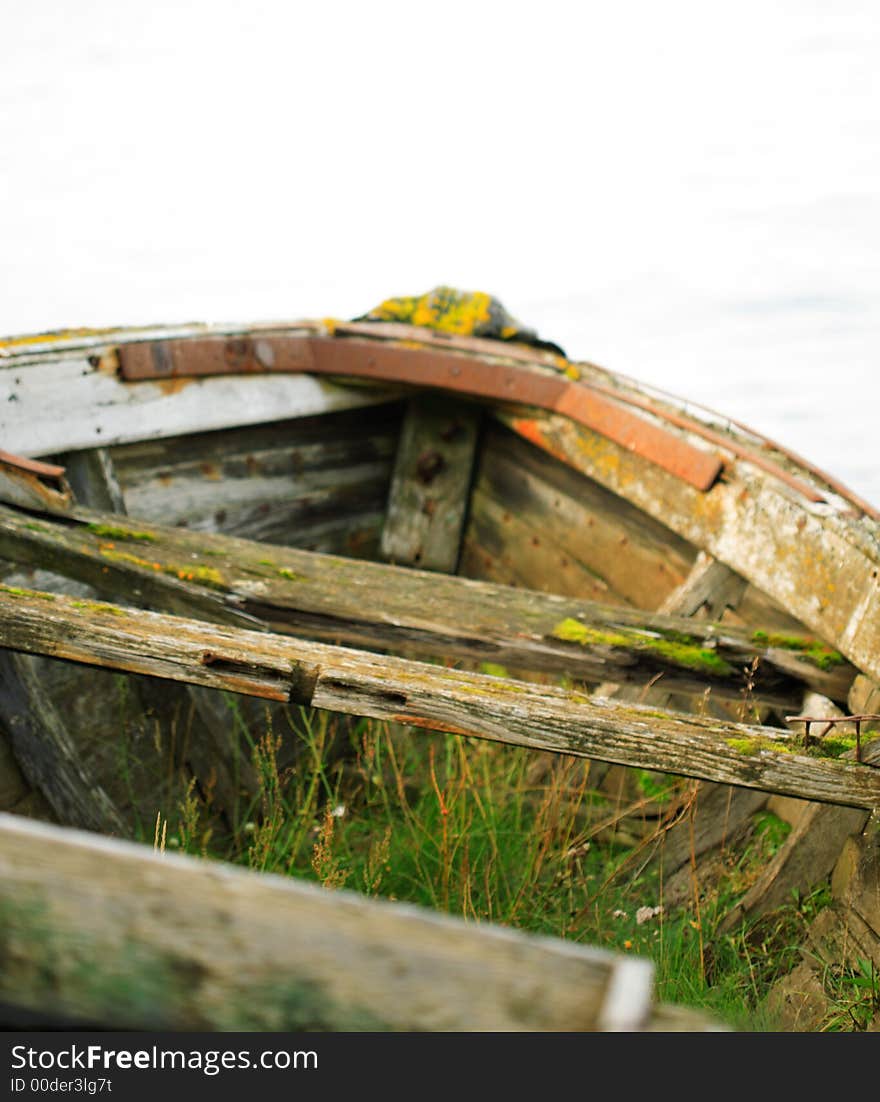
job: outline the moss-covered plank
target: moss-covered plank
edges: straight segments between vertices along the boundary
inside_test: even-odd
[[[277,700],[288,699],[323,709],[667,772],[865,809],[880,807],[880,769],[823,757],[821,743],[806,754],[800,737],[777,728],[759,727],[589,696],[577,692],[281,636],[222,627],[198,621],[0,587],[0,646],[89,664],[105,666]]]
[[[744,686],[744,669],[759,657],[752,694],[779,707],[799,706],[804,683],[835,699],[844,699],[856,672],[830,648],[810,637],[779,647],[747,630],[426,572],[302,551],[224,536],[163,527],[82,510],[64,524],[0,508],[0,555],[46,567],[89,583],[106,596],[167,611],[365,647],[398,650],[421,657],[454,657],[593,681],[642,682],[661,673],[668,687],[700,693],[708,686],[719,695],[739,699]]]

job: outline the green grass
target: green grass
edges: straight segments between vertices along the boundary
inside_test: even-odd
[[[625,816],[648,804],[667,821],[686,814],[693,782],[641,773],[635,776],[637,804],[620,809],[592,787],[589,763],[486,741],[434,734],[302,709],[295,718],[300,741],[293,768],[278,767],[280,742],[270,729],[250,744],[259,790],[233,811],[228,829],[220,830],[194,788],[169,817],[166,845],[203,856],[223,858],[254,869],[318,882],[330,890],[343,887],[369,895],[423,905],[475,922],[491,922],[650,958],[655,963],[657,1000],[707,1009],[733,1027],[755,1031],[775,1028],[762,1006],[770,984],[797,964],[807,925],[826,901],[819,892],[723,936],[718,924],[783,841],[789,828],[773,815],[757,815],[748,845],[725,854],[723,875],[705,883],[695,880],[683,906],[666,906],[661,862],[651,860],[658,834],[632,837]]]

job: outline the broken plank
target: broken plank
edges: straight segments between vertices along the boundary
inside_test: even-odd
[[[747,582],[728,567],[700,551],[690,573],[681,585],[666,597],[660,607],[659,611],[693,618],[705,607],[711,620],[719,620],[728,608],[736,608],[747,586]]]
[[[449,573],[456,573],[467,507],[481,414],[479,407],[440,395],[421,395],[411,399],[404,416],[389,494],[387,513],[381,541],[381,556],[389,562]]]
[[[457,657],[596,681],[643,682],[662,672],[666,686],[698,693],[710,685],[719,695],[740,699],[744,668],[760,657],[753,694],[779,706],[799,706],[804,684],[843,700],[856,672],[832,652],[803,639],[800,652],[791,638],[778,645],[773,635],[759,636],[746,630],[448,576],[280,547],[208,533],[197,533],[81,510],[64,525],[0,508],[0,556],[45,567],[92,585],[103,595],[186,615],[371,648],[403,649],[420,657]]]
[[[326,710],[656,770],[870,810],[880,806],[880,769],[798,752],[799,739],[790,732],[599,699],[564,690],[275,635],[218,626],[156,613],[129,611],[114,605],[88,604],[60,596],[0,587],[0,647],[183,681],[276,700],[290,700]]]
[[[16,506],[54,513],[66,513],[73,503],[73,496],[64,475],[64,467],[37,462],[0,450],[0,501]]]
[[[377,900],[183,855],[153,852],[147,847],[0,815],[0,904],[5,938],[15,946],[0,975],[0,998],[22,1009],[54,1009],[118,1029],[320,1031],[456,1030],[549,1031],[642,1030],[654,1013],[652,964],[641,959],[485,924],[473,924],[413,906]],[[180,976],[198,976],[198,983],[180,982]]]

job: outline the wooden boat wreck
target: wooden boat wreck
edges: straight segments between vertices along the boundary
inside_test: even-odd
[[[361,319],[58,333],[0,341],[0,647],[0,808],[123,838],[177,797],[182,780],[162,769],[156,733],[185,709],[189,736],[177,756],[221,808],[250,777],[218,690],[239,694],[245,719],[260,723],[268,706],[280,732],[289,702],[577,756],[599,763],[597,778],[632,766],[701,780],[701,827],[685,848],[671,831],[666,855],[712,849],[769,800],[798,799],[801,821],[742,914],[826,876],[880,804],[880,756],[874,731],[880,678],[880,513],[835,479],[742,425],[564,353],[508,319],[494,299],[436,293],[426,300],[395,300]],[[12,859],[25,827],[4,821],[10,882],[25,882],[30,864]],[[807,836],[824,838],[823,854],[803,861]],[[120,764],[119,725],[126,729],[126,761]]]

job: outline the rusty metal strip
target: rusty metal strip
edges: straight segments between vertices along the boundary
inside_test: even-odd
[[[73,494],[64,476],[64,468],[13,455],[0,450],[0,501],[25,508],[54,513],[66,513],[73,507]]]
[[[397,323],[365,322],[335,323],[335,333],[371,336],[387,340],[408,340],[435,347],[453,348],[478,354],[505,358],[563,371],[568,367],[578,367],[564,357],[513,343],[506,344],[496,340],[441,334],[426,328]],[[621,403],[649,412],[654,416],[702,437],[775,476],[813,502],[825,501],[824,495],[771,460],[733,439],[713,430],[695,418],[670,410],[648,398],[638,397],[594,381],[581,380],[581,385]],[[754,436],[766,445],[773,448],[825,483],[832,491],[873,519],[880,520],[880,512],[826,472],[785,447],[753,431],[747,426],[707,409],[709,413]]]
[[[839,496],[865,515],[876,521],[880,521],[880,509],[863,499],[838,479],[795,451],[738,420],[722,413],[703,403],[688,400],[687,405],[697,408],[714,418],[731,426],[750,436],[764,447],[773,449],[828,486],[831,491]],[[621,401],[637,406],[644,400],[623,394],[591,381],[591,386],[614,393]],[[683,402],[680,397],[651,385],[650,390],[674,402]],[[615,373],[615,378],[622,379],[638,389],[640,382],[632,377]],[[695,433],[707,428],[701,421],[689,419],[689,425]],[[757,454],[742,445],[750,460],[755,463]],[[658,407],[657,416],[668,416],[663,407]],[[773,473],[777,473],[782,469],[774,464]],[[764,464],[773,462],[760,457]]]
[[[659,418],[695,434],[770,473],[812,502],[822,502],[826,497],[805,482],[754,450],[688,416],[671,411],[647,399],[621,393],[613,388],[590,382],[589,387],[599,393],[612,397],[625,404],[651,413]]]
[[[122,378],[130,380],[261,372],[303,372],[341,377],[351,376],[458,392],[474,397],[528,405],[563,414],[604,435],[704,492],[715,482],[724,464],[719,456],[696,447],[646,419],[628,411],[625,406],[563,376],[546,374],[514,363],[491,362],[475,356],[421,347],[405,347],[378,341],[305,336],[267,337],[177,340],[129,345],[119,349]]]
[[[0,464],[34,474],[43,479],[58,481],[64,477],[65,467],[47,463],[27,457],[18,456],[0,449]]]
[[[314,369],[311,345],[312,338],[308,336],[286,336],[282,337],[215,337],[143,342],[122,346],[118,350],[121,377],[129,381],[237,374],[290,373],[309,372]]]

